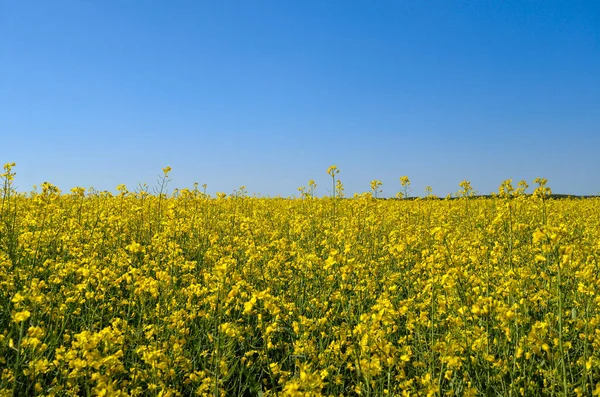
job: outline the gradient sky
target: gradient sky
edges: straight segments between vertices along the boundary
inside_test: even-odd
[[[400,189],[399,176],[409,175],[413,195],[422,195],[427,184],[440,196],[459,190],[458,183],[467,178],[480,194],[495,191],[503,179],[530,181],[539,176],[547,178],[554,193],[600,194],[600,1],[280,1],[268,1],[0,0],[0,162],[16,161],[18,190],[27,191],[46,180],[66,191],[75,186],[112,190],[122,182],[132,190],[141,182],[154,186],[163,166],[173,167],[171,187],[191,187],[195,181],[208,184],[208,193],[230,192],[245,184],[249,192],[287,196],[297,194],[297,188],[314,178],[319,196],[331,193],[327,166],[337,164],[347,195],[370,190],[370,180],[383,180],[384,195],[392,196]]]

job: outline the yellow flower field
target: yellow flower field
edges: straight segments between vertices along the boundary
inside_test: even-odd
[[[351,199],[302,197],[298,199],[248,197],[242,188],[238,194],[209,197],[197,188],[178,190],[169,195],[119,187],[119,194],[75,188],[66,194],[48,183],[30,194],[13,191],[14,173],[10,164],[4,169],[0,224],[0,395],[205,396],[351,396],[600,395],[600,199],[550,199],[543,179],[532,196],[506,182],[494,198],[470,198],[471,186],[463,182],[463,197],[454,199],[377,200],[366,194]],[[329,170],[339,197],[344,189],[335,179],[336,169]]]

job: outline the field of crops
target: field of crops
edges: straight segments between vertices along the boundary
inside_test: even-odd
[[[120,187],[118,194],[74,189],[66,194],[46,183],[36,192],[19,195],[12,190],[13,172],[5,167],[0,218],[0,395],[28,395],[275,396],[360,395],[364,396],[597,395],[600,391],[600,199],[548,199],[543,180],[532,196],[504,184],[498,197],[483,199],[464,197],[456,199],[377,200],[366,194],[352,199],[326,198],[271,199],[247,197],[243,192],[211,198],[198,189],[180,190],[168,195]]]

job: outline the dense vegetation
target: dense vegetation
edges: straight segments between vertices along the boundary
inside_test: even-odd
[[[551,200],[543,179],[531,197],[505,182],[493,199],[472,199],[470,185],[463,183],[463,197],[455,200],[377,200],[368,195],[346,200],[333,198],[269,199],[246,197],[244,191],[212,198],[197,189],[181,190],[169,195],[119,187],[119,195],[76,188],[66,195],[48,183],[37,192],[18,194],[12,189],[13,171],[6,165],[0,217],[0,394],[7,395],[360,395],[590,395],[600,392],[599,270],[600,250],[600,199]]]

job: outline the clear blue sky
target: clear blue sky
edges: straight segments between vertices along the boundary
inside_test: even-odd
[[[208,192],[230,192],[242,185],[262,195],[292,195],[311,178],[317,182],[319,195],[329,194],[330,181],[325,169],[336,163],[348,194],[368,191],[371,179],[383,180],[384,195],[391,196],[400,190],[399,177],[407,174],[413,183],[413,195],[422,195],[427,184],[440,196],[458,190],[458,182],[467,178],[480,193],[495,191],[503,179],[547,178],[554,193],[591,194],[600,193],[600,1],[266,1],[0,0],[0,162],[17,161],[17,183],[23,192],[46,180],[66,191],[75,186],[112,190],[122,182],[132,189],[143,181],[153,186],[163,166],[173,166],[171,187],[192,187],[193,182],[208,183]]]

